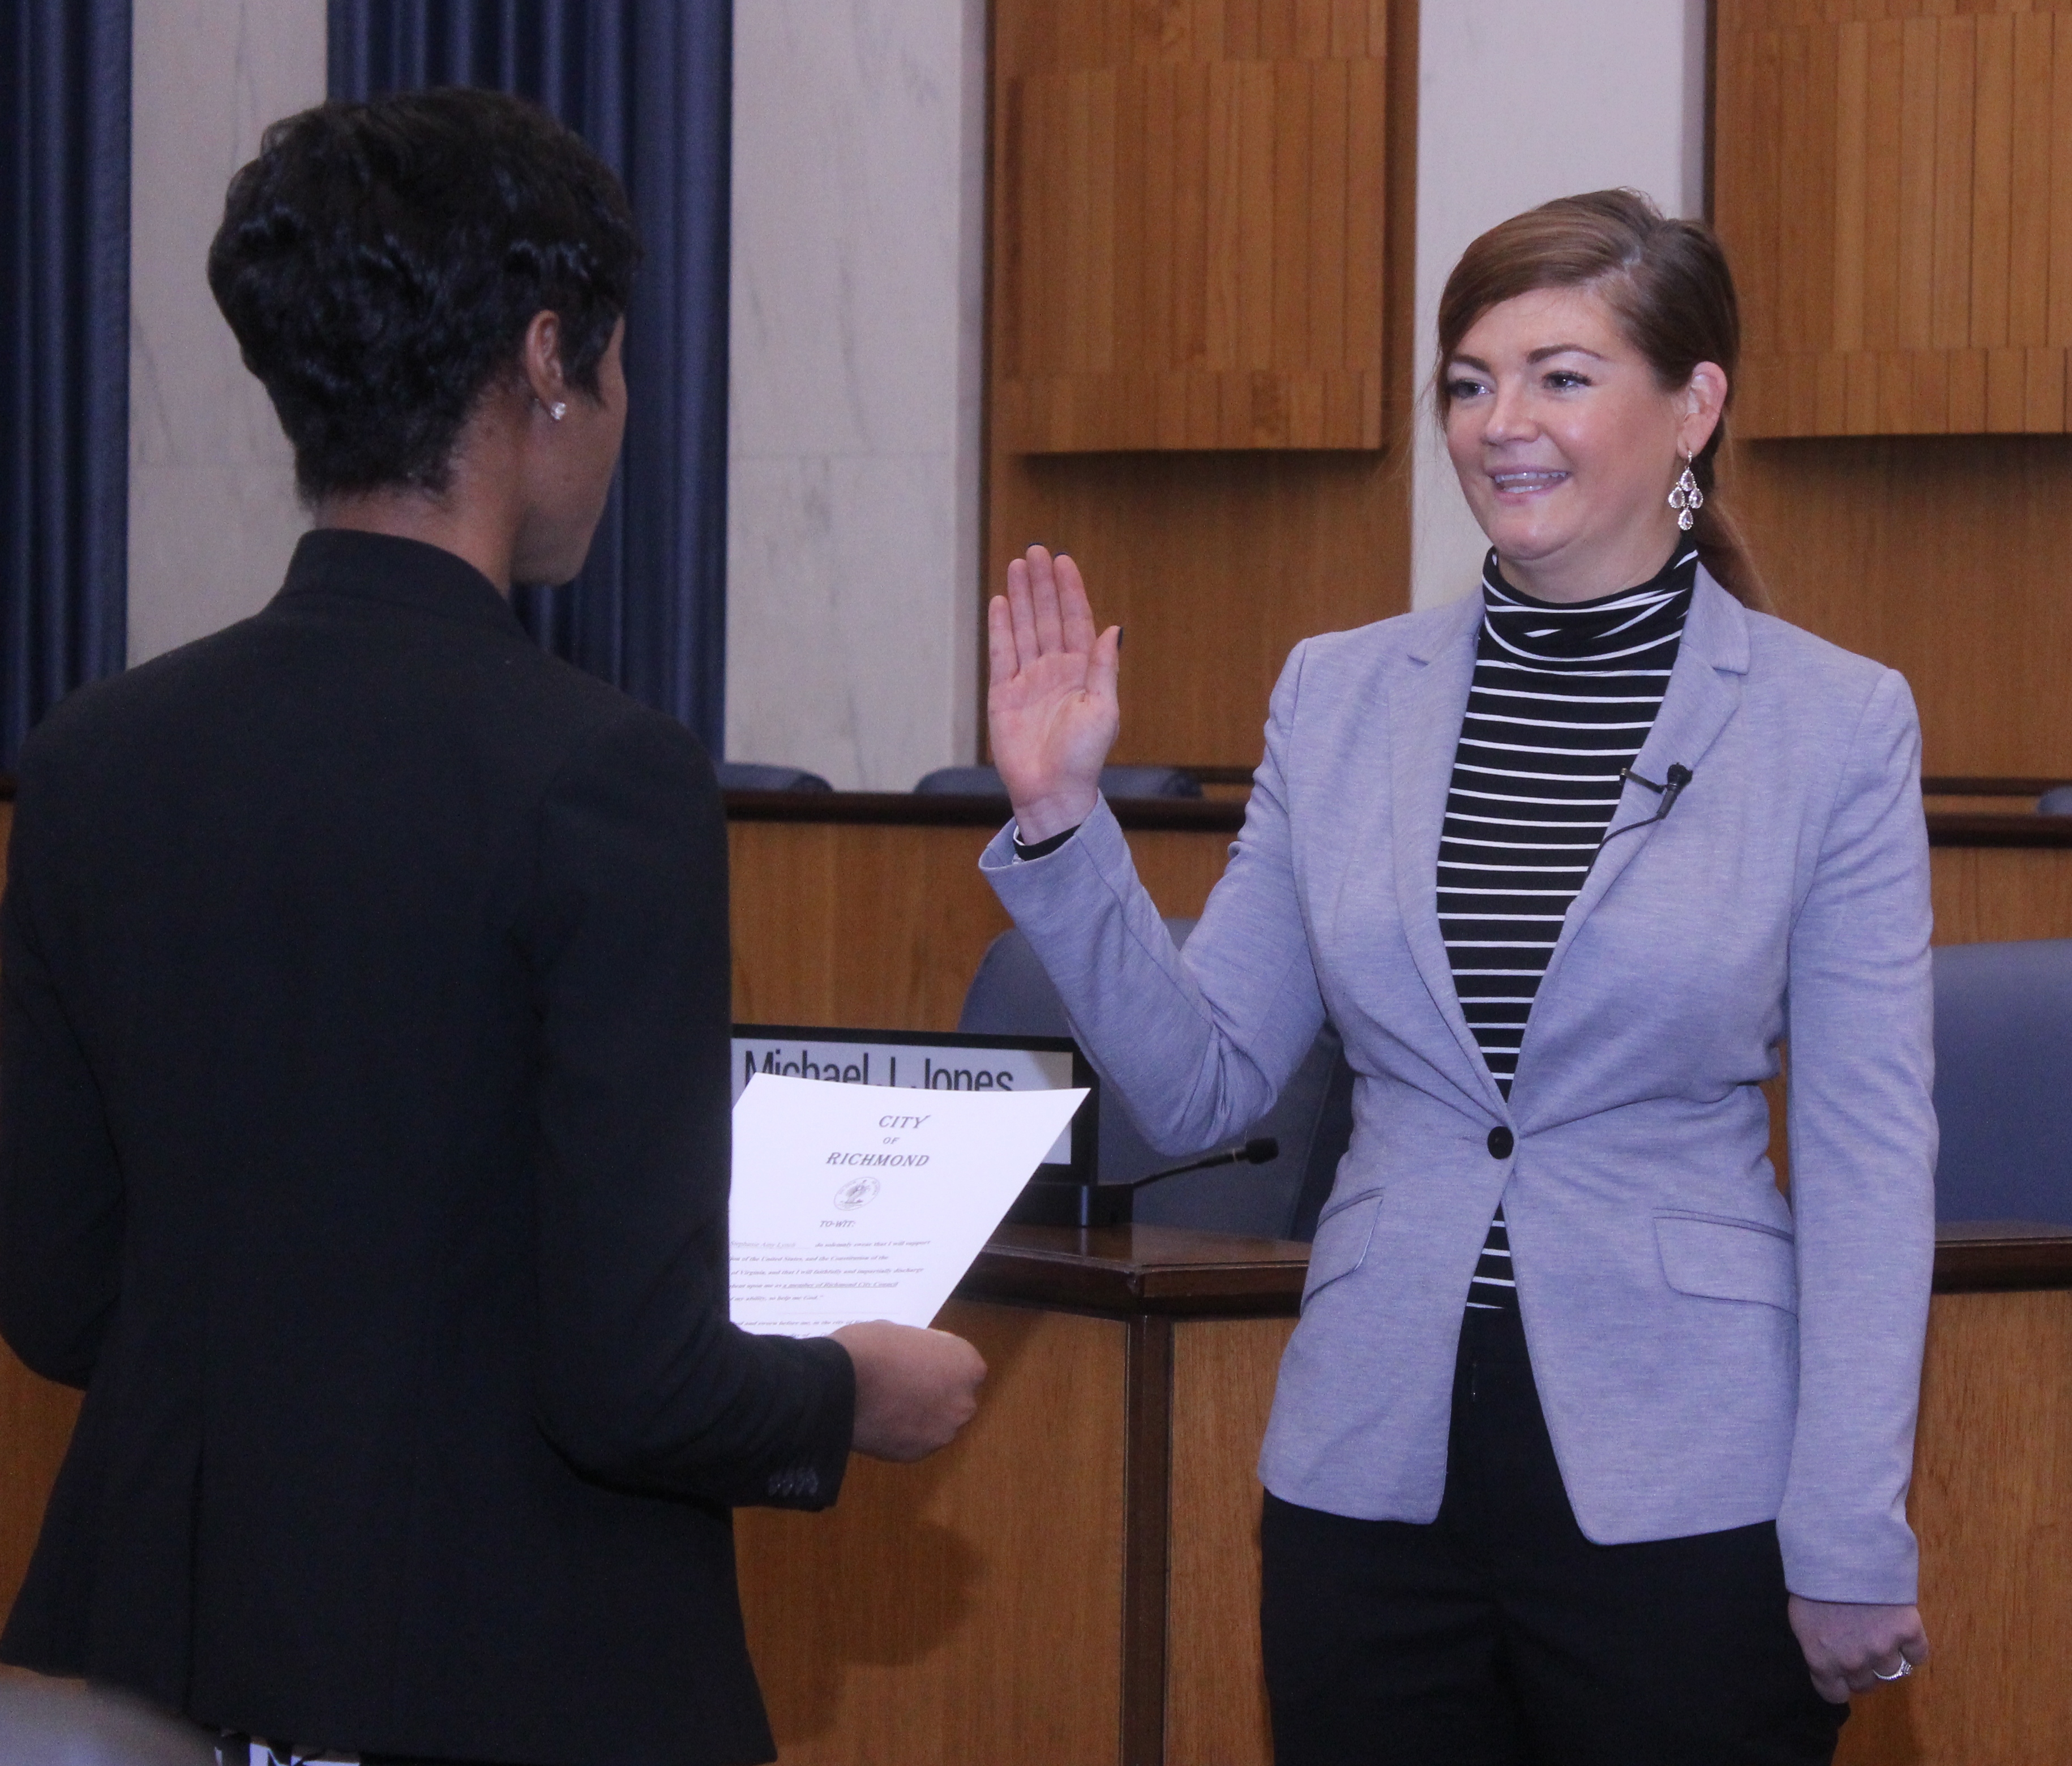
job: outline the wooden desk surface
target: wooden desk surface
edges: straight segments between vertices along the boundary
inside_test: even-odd
[[[1036,1305],[1114,1316],[1293,1317],[1298,1311],[1309,1249],[1305,1244],[1144,1225],[1084,1230],[1009,1225],[997,1232],[956,1292],[961,1300]],[[2072,1289],[2072,1226],[2016,1221],[1947,1223],[1938,1229],[1934,1286],[1938,1294]]]
[[[994,797],[906,793],[735,791],[723,794],[730,821],[858,826],[999,828],[1006,819],[1005,799]],[[1931,846],[2054,848],[2072,848],[2072,815],[2042,815],[2027,807],[2010,811],[1934,808],[1926,812]],[[1219,795],[1198,799],[1158,798],[1120,800],[1111,806],[1126,830],[1233,834],[1242,826],[1245,806],[1243,796]],[[1926,795],[1934,797],[2032,799],[2056,782],[2047,779],[1930,778],[1923,781]],[[13,774],[0,772],[0,803],[11,803],[16,792]],[[1242,769],[1207,768],[1199,772],[1232,776],[1231,783],[1248,784]]]
[[[1938,1293],[1976,1293],[2021,1290],[2038,1291],[2072,1288],[2072,1226],[2023,1222],[1988,1221],[1944,1223],[1938,1228],[1934,1287]]]
[[[724,794],[730,821],[864,826],[942,827],[997,829],[1008,819],[1005,799],[994,797],[898,793],[730,791]],[[1951,847],[2072,848],[2072,815],[2037,814],[2029,807],[2014,811],[1930,809],[1926,813],[1930,845]],[[1111,806],[1124,830],[1233,835],[1243,826],[1246,803],[1242,797],[1153,798],[1117,800]],[[2004,781],[1938,781],[1935,783],[2004,784]]]
[[[1069,1227],[1005,1226],[997,1232],[956,1292],[962,1299],[1037,1304],[1112,1316],[1293,1316],[1298,1308],[1310,1250],[1308,1244],[1138,1224],[1083,1230]]]

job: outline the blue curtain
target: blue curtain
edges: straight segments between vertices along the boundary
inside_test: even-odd
[[[536,101],[585,138],[625,181],[647,250],[627,318],[625,365],[631,396],[625,450],[611,499],[585,572],[569,589],[521,593],[518,610],[542,644],[690,725],[716,756],[722,749],[725,638],[728,248],[732,0],[329,0],[329,92],[343,99],[435,85],[468,84],[508,90]]]
[[[130,0],[7,0],[0,13],[0,249],[6,286],[0,292],[0,384],[9,406],[0,433],[0,770],[11,770],[24,736],[45,711],[72,688],[124,667],[126,620],[130,56]]]

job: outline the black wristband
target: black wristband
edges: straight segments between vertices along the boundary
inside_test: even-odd
[[[1017,832],[1012,838],[1014,853],[1018,860],[1027,860],[1042,858],[1059,849],[1075,836],[1081,824],[1076,824],[1072,828],[1033,844],[1025,844]]]

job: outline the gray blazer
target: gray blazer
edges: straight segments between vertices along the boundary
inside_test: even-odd
[[[1260,1471],[1284,1500],[1349,1516],[1429,1522],[1442,1498],[1453,1361],[1463,1305],[1490,1217],[1504,1204],[1522,1312],[1552,1443],[1578,1522],[1599,1543],[1656,1539],[1777,1520],[1789,1587],[1813,1599],[1902,1603],[1915,1599],[1917,1550],[1905,1517],[1933,1251],[1929,873],[1914,706],[1901,676],[1741,606],[1701,571],[1677,663],[1636,770],[1657,781],[1676,762],[1694,775],[1666,821],[1609,840],[1567,916],[1530,1020],[1509,1103],[1499,1094],[1460,1011],[1436,910],[1437,849],[1480,620],[1479,597],[1299,644],[1276,685],[1244,830],[1185,955],[1174,949],[1104,803],[1059,851],[1019,864],[1003,831],[981,866],[1054,978],[1090,1056],[1156,1144],[1179,1152],[1239,1133],[1265,1111],[1328,1013],[1356,1074],[1354,1135],[1317,1233],[1300,1323],[1285,1357]],[[1789,1041],[1791,1200],[1775,1187],[1762,1092]],[[1654,796],[1630,783],[1614,829],[1651,817]],[[1497,1125],[1514,1131],[1507,1156],[1491,1146]]]

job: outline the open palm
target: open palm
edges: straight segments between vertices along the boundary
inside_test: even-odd
[[[993,598],[989,606],[989,716],[992,754],[1012,803],[1020,837],[1034,842],[1077,825],[1092,809],[1097,797],[1100,769],[1118,732],[1119,627],[1096,632],[1083,581],[1072,559],[1032,545],[1025,557],[1009,565],[1007,593]]]

